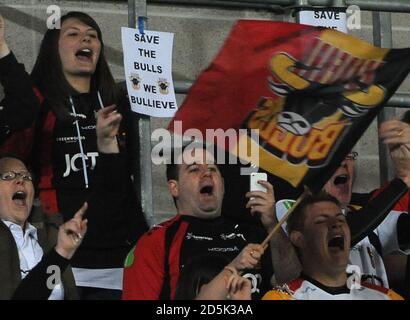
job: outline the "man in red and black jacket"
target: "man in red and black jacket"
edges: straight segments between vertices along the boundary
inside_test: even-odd
[[[168,165],[167,170],[168,188],[174,199],[178,212],[175,217],[155,227],[140,238],[136,245],[127,258],[124,274],[123,299],[141,299],[145,300],[168,299],[173,299],[181,270],[189,259],[197,255],[208,253],[220,253],[233,260],[248,243],[260,243],[265,235],[274,225],[274,198],[272,184],[260,180],[260,184],[267,188],[267,192],[256,191],[245,194],[250,199],[247,205],[253,214],[260,214],[262,223],[266,230],[252,226],[238,224],[220,215],[224,191],[224,181],[217,166],[204,160],[214,159],[209,152],[201,148],[197,148],[190,162],[186,161],[185,153],[175,160],[181,165]],[[272,274],[272,267],[269,254],[265,251],[259,269],[247,270],[238,270],[245,277],[249,278],[252,283],[253,298],[260,297],[270,286],[270,278]]]

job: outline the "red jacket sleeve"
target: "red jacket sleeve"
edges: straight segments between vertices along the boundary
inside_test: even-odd
[[[123,290],[122,300],[154,300],[158,299],[162,288],[164,276],[164,263],[165,227],[159,227],[148,232],[141,237],[134,248],[129,254],[126,260],[124,271]]]
[[[405,195],[402,197],[400,199],[396,204],[394,208],[395,211],[404,212],[409,212],[409,202],[410,190],[408,191],[407,191]]]

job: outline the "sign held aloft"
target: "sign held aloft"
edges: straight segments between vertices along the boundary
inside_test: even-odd
[[[339,8],[317,8],[313,9],[304,9],[299,12],[299,22],[302,24],[330,28],[347,34],[347,18],[346,13],[343,9]]]
[[[124,56],[124,66],[127,89],[132,110],[135,112],[151,116],[160,117],[172,117],[177,109],[172,76],[172,59],[173,33],[146,31],[143,35],[136,29],[122,27],[122,41]]]

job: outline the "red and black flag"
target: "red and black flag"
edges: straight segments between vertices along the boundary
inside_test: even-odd
[[[199,77],[172,121],[169,128],[175,132],[175,121],[182,121],[182,132],[191,128],[199,129],[205,135],[207,129],[259,129],[258,139],[253,139],[248,130],[239,137],[237,146],[228,151],[238,152],[239,146],[246,142],[249,149],[251,145],[257,148],[261,168],[287,181],[296,187],[306,184],[312,191],[320,189],[329,178],[409,72],[410,64],[410,49],[384,49],[375,47],[361,40],[334,30],[283,22],[259,21],[240,21],[235,25],[223,47],[212,63]],[[238,156],[247,158],[247,154],[239,152]]]

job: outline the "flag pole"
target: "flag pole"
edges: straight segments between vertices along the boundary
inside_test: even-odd
[[[311,194],[310,190],[305,186],[304,188],[304,192],[302,193],[294,204],[280,220],[264,240],[261,244],[262,245],[264,249],[268,246],[268,244],[272,239],[275,234],[276,234],[283,224],[287,221],[290,216],[303,200],[307,195]]]

